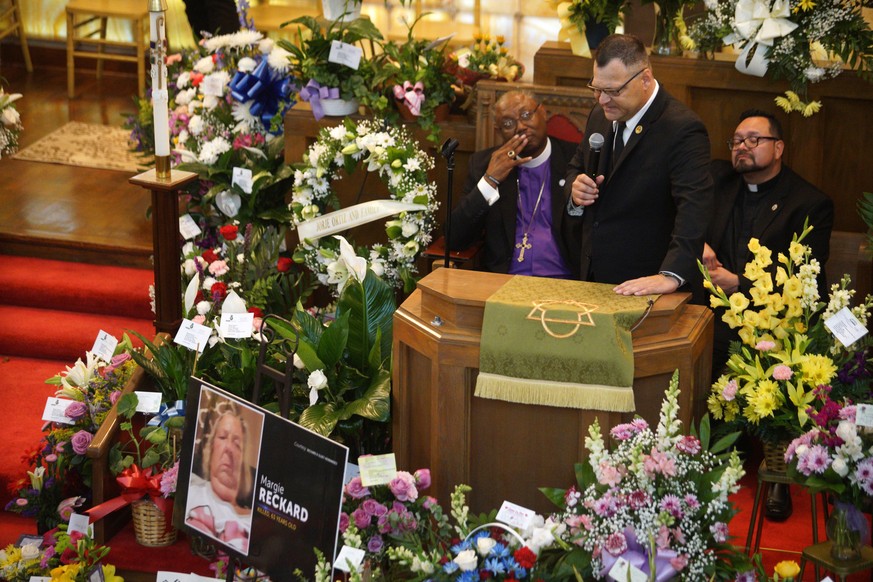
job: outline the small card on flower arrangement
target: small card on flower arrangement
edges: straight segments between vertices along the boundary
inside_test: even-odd
[[[232,185],[239,186],[246,194],[251,194],[253,186],[252,180],[253,176],[250,169],[239,167],[234,167],[232,175]]]
[[[220,328],[223,337],[228,338],[240,338],[244,339],[252,336],[254,313],[249,312],[247,313],[221,313]]]
[[[90,520],[89,516],[84,514],[72,513],[69,520],[68,533],[72,533],[78,531],[84,535],[88,535],[90,526]]]
[[[158,571],[156,574],[156,582],[192,582],[193,576],[188,574],[175,572],[165,571]]]
[[[396,461],[394,453],[380,455],[365,455],[358,458],[362,486],[367,487],[386,484],[390,483],[397,475]]]
[[[31,576],[29,580],[29,582],[51,582],[51,577],[39,576]]]
[[[174,342],[195,351],[202,352],[207,344],[212,332],[211,328],[196,323],[188,319],[184,319],[174,339]]]
[[[98,357],[105,362],[110,362],[115,352],[118,342],[117,338],[106,332],[101,329],[99,332],[91,350]]]
[[[507,524],[518,529],[526,529],[531,525],[536,513],[531,510],[508,501],[504,501],[496,516],[496,520]]]
[[[857,319],[847,307],[845,307],[823,322],[825,326],[844,346],[849,347],[856,341],[865,335],[868,331],[864,325]]]
[[[335,40],[333,40],[328,58],[328,62],[342,64],[357,71],[359,66],[363,51],[360,47]]]
[[[87,582],[105,582],[105,578],[103,572],[102,565],[98,562],[89,572],[86,577]]]
[[[344,572],[351,572],[353,568],[355,571],[359,570],[361,564],[365,556],[365,551],[362,549],[343,546],[341,549],[334,562],[335,568]]]
[[[179,217],[179,229],[182,237],[187,240],[191,239],[201,234],[201,230],[190,214],[187,213]]]
[[[146,414],[157,414],[160,410],[162,394],[158,392],[135,391],[137,398],[137,403],[136,412],[140,412]]]
[[[15,546],[20,548],[26,545],[35,545],[39,548],[42,548],[44,539],[43,536],[28,534],[22,534],[19,538],[15,544]]]
[[[856,417],[855,422],[856,426],[865,427],[873,427],[873,404],[858,404],[856,408]]]
[[[42,421],[54,422],[64,424],[73,424],[76,422],[71,418],[65,415],[66,408],[75,400],[64,399],[55,397],[48,397],[42,417]]]
[[[199,87],[200,92],[204,95],[219,97],[223,96],[226,80],[217,75],[205,75]]]
[[[631,564],[624,558],[618,558],[613,566],[608,573],[611,578],[617,582],[646,582],[650,579],[642,570]]]

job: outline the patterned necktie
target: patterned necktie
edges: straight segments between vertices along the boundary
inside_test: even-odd
[[[617,124],[612,157],[612,167],[614,168],[621,155],[625,145],[623,135],[626,125],[624,121],[621,121]]]

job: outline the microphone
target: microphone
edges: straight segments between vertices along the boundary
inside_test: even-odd
[[[605,142],[603,135],[599,133],[594,133],[589,136],[589,144],[591,151],[589,159],[589,166],[588,164],[589,171],[588,173],[591,178],[596,180],[599,164],[601,150]]]
[[[459,141],[454,138],[449,138],[442,144],[440,153],[443,157],[447,159],[452,156],[459,145]],[[603,139],[601,135],[601,146]]]

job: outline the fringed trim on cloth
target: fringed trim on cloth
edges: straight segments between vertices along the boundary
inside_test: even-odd
[[[479,372],[474,394],[478,397],[525,404],[615,412],[635,412],[633,387],[620,387],[596,384],[586,384],[541,380],[522,379],[496,374]]]

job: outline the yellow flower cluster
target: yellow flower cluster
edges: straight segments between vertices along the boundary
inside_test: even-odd
[[[81,563],[74,563],[72,564],[59,566],[51,570],[51,582],[76,582],[82,579]],[[116,570],[114,565],[101,565],[104,582],[124,582],[123,577],[115,575]]]
[[[778,254],[774,278],[772,252],[755,238],[747,245],[754,258],[746,264],[743,276],[752,283],[748,295],[738,291],[728,297],[722,289],[714,284],[704,267],[705,286],[711,291],[710,303],[713,308],[724,308],[722,319],[733,329],[737,329],[743,345],[740,350],[731,355],[727,364],[730,371],[713,384],[707,403],[713,417],[729,422],[740,419],[755,425],[766,419],[781,417],[781,421],[802,428],[808,420],[806,410],[815,398],[813,388],[830,383],[838,368],[828,356],[806,352],[811,342],[806,334],[813,316],[819,308],[816,278],[819,268],[808,247],[801,242],[812,229],[808,226],[790,245],[787,256]]]
[[[822,108],[822,101],[816,101],[804,102],[796,92],[790,90],[785,92],[785,97],[779,96],[774,99],[775,103],[788,114],[794,111],[799,112],[805,117],[810,117],[816,113]]]

